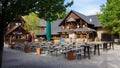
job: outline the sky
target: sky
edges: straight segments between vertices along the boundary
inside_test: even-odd
[[[105,4],[107,0],[73,0],[74,2],[74,3],[71,7],[67,8],[68,11],[73,10],[81,13],[85,15],[94,15],[98,13],[99,11],[100,13],[100,5]],[[69,2],[72,0],[65,0],[65,2]]]

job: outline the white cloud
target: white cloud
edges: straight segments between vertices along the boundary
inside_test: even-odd
[[[86,15],[96,15],[99,11],[99,9],[93,9],[89,10],[83,13]]]
[[[69,8],[67,9],[70,10],[74,10],[78,12],[83,13],[85,15],[94,15],[99,12],[100,12],[100,5],[106,2],[106,0],[73,0],[74,2],[74,4]],[[69,1],[70,1],[71,0],[69,0]]]
[[[85,3],[89,2],[93,2],[97,0],[74,0],[72,1],[79,3],[77,2],[84,3],[85,1]]]

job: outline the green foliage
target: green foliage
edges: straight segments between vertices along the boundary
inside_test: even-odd
[[[119,28],[120,24],[120,6],[119,8],[120,4],[120,0],[107,0],[107,3],[102,5],[101,6],[101,12],[103,13],[98,15],[99,19],[99,20],[101,23],[102,25],[103,23],[103,27],[107,29],[108,29],[111,34],[120,34],[120,26]]]
[[[65,14],[66,10],[66,8],[72,5],[73,3],[73,1],[69,2],[71,3],[64,4],[64,1],[66,0],[45,0],[43,1],[39,1],[39,4],[37,5],[40,5],[35,8],[38,10],[36,10],[40,15],[39,16],[40,18],[44,18],[46,21],[48,17],[49,18],[51,19],[49,20],[55,20],[59,18],[63,18]]]
[[[36,31],[35,30],[39,27],[37,27],[39,24],[40,20],[38,16],[38,15],[33,12],[30,12],[32,13],[28,13],[30,14],[28,15],[23,16],[23,20],[24,19],[26,23],[25,24],[27,28],[28,31],[31,32],[36,33]]]
[[[6,6],[5,9],[6,7],[5,12],[5,20],[6,22],[10,22],[10,21],[14,19],[12,18],[18,18],[18,17],[26,15],[30,13],[30,12],[34,12],[38,13],[39,17],[42,18],[47,19],[49,16],[51,20],[54,20],[59,18],[63,18],[66,11],[66,8],[72,5],[73,3],[73,1],[70,2],[65,4],[64,3],[65,0],[0,0],[0,9],[1,9],[3,8],[1,7],[3,4],[3,7]],[[4,1],[6,1],[6,4],[4,4]],[[0,10],[1,13],[2,10]]]

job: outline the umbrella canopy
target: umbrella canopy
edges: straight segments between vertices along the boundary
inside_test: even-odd
[[[96,31],[96,30],[86,27],[82,28],[77,28],[73,31],[83,31],[87,32]]]
[[[50,19],[47,19],[46,24],[46,37],[49,42],[51,38],[51,26]]]

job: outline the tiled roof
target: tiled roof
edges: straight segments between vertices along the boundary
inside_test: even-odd
[[[59,24],[61,23],[62,19],[57,19],[59,20],[53,21],[53,23],[51,25],[51,34],[58,34],[59,28],[60,30]]]
[[[40,19],[39,26],[46,26],[46,20],[42,19]]]
[[[88,24],[93,24],[91,23],[90,22],[87,16],[84,15],[78,12],[72,10],[73,12],[81,18],[88,23]]]
[[[94,24],[94,27],[102,27],[102,23],[101,25],[98,21],[98,19],[96,15],[91,15],[89,16],[88,17],[88,18],[90,22],[90,23]]]
[[[101,26],[103,25],[99,24],[97,16],[95,15],[86,16],[78,12],[72,10],[74,13],[80,17],[89,24],[91,24],[95,26],[96,27],[103,27]]]
[[[37,35],[45,35],[45,33],[46,35],[45,30],[40,31]]]
[[[53,35],[58,34],[59,28],[60,30],[59,24],[61,23],[62,19],[60,19],[53,21],[51,24],[51,34]],[[45,35],[46,33],[46,31],[44,30],[40,32],[39,31],[38,35]]]

